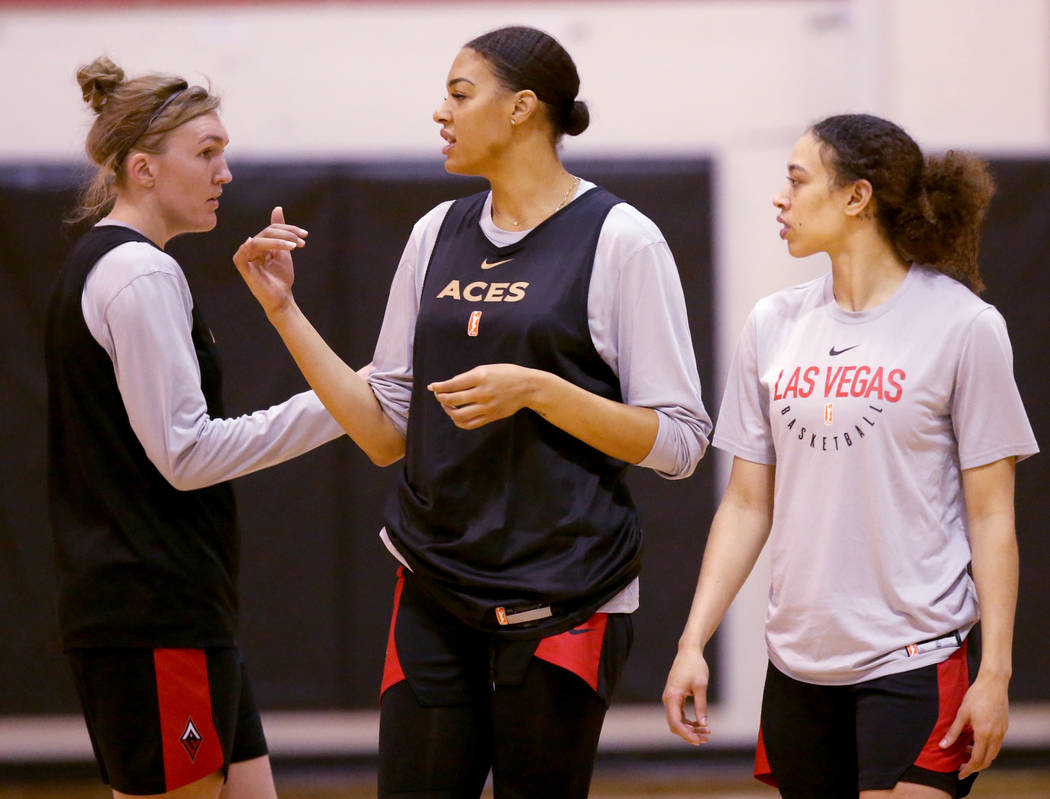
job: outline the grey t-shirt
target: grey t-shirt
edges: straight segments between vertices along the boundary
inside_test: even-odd
[[[943,661],[955,646],[911,646],[957,632],[964,637],[979,617],[976,591],[967,569],[971,555],[960,471],[1012,456],[1022,458],[1039,451],[1012,374],[1012,352],[1002,316],[957,281],[932,270],[915,265],[895,294],[877,308],[848,312],[833,301],[831,274],[760,300],[749,317],[734,358],[715,431],[714,445],[746,460],[776,466],[773,522],[769,541],[772,570],[766,625],[768,656],[777,668],[797,680],[820,684],[850,684]]]

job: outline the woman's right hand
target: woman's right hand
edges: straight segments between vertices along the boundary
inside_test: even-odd
[[[238,249],[233,257],[235,265],[251,291],[269,317],[292,303],[292,285],[294,281],[294,270],[291,251],[306,244],[307,230],[285,223],[283,209],[278,205],[271,213],[271,224],[256,235],[248,238]]]
[[[709,668],[699,648],[684,648],[679,649],[670,671],[662,697],[669,729],[690,744],[699,745],[707,742],[710,735],[707,716],[707,702],[706,697],[709,678]],[[689,719],[687,705],[690,696],[693,702],[693,718]]]

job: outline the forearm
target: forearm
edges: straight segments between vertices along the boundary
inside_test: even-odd
[[[752,570],[769,535],[772,520],[774,467],[735,458],[729,484],[712,522],[696,588],[688,619],[679,641],[679,649],[691,648],[702,651],[720,623],[736,595]]]
[[[233,418],[212,418],[201,385],[200,366],[191,333],[192,300],[176,266],[161,259],[157,264],[111,261],[112,274],[102,274],[84,295],[85,320],[94,337],[113,359],[115,379],[131,426],[149,459],[174,488],[186,491],[202,488],[274,465],[338,437],[343,432],[313,394],[304,393],[265,410]]]
[[[980,467],[963,470],[963,484],[968,516],[972,571],[981,611],[982,657],[979,677],[992,678],[1007,682],[1012,671],[1012,638],[1018,588],[1018,551],[1015,531],[1014,498],[1014,458],[1006,458]]]
[[[657,435],[659,422],[656,411],[650,408],[632,406],[596,395],[553,374],[538,370],[531,370],[531,387],[526,405],[549,422],[605,454],[636,465],[649,454]]]
[[[174,410],[163,421],[164,440],[156,450],[162,454],[152,461],[168,481],[179,490],[193,490],[242,476],[289,460],[342,435],[343,431],[312,392],[303,392],[278,405],[235,418],[215,419],[208,417],[204,408],[195,423],[180,419],[180,410]],[[155,414],[160,422],[162,403],[157,401]]]
[[[1012,513],[1003,512],[983,519],[971,527],[973,577],[977,590],[981,611],[982,657],[979,674],[1008,682],[1012,672],[1012,641],[1018,586],[1018,552]]]
[[[380,465],[389,465],[404,455],[405,441],[385,413],[365,379],[342,360],[323,339],[295,303],[292,301],[267,315],[307,381],[325,406],[346,432],[372,461]]]
[[[693,648],[703,651],[755,564],[768,535],[769,527],[768,522],[755,514],[727,506],[723,503],[716,514],[712,523],[689,616],[679,641],[679,648]]]

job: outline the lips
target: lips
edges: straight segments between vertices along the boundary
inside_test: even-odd
[[[789,223],[779,216],[775,220],[782,225],[780,232],[779,230],[779,235],[782,239],[786,238],[791,228]]]
[[[455,144],[456,141],[454,136],[450,133],[443,129],[440,132],[441,137],[448,143],[442,150],[443,154],[447,155]]]

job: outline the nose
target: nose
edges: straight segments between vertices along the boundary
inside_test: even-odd
[[[218,171],[215,177],[215,183],[220,185],[228,183],[232,181],[233,177],[225,157],[221,157],[221,163]]]
[[[435,109],[433,113],[433,120],[438,124],[444,124],[449,121],[450,117],[448,110],[448,100],[446,97]]]
[[[788,205],[788,201],[786,197],[786,191],[782,188],[772,199],[773,206],[782,211],[786,209]]]

